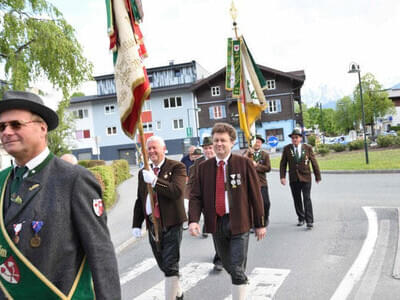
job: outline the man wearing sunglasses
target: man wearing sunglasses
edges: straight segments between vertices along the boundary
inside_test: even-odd
[[[41,98],[33,93],[15,91],[7,91],[0,103],[0,138],[4,148],[16,160],[14,165],[0,172],[0,299],[66,299],[70,296],[75,299],[121,299],[116,257],[106,223],[106,217],[101,196],[101,188],[92,174],[84,168],[70,164],[54,156],[47,147],[47,133],[58,126],[58,116],[54,111],[44,106]]]

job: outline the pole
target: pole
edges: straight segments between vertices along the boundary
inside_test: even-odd
[[[141,150],[142,150],[143,161],[144,165],[144,169],[149,170],[150,170],[150,167],[148,161],[148,156],[146,146],[144,145],[145,141],[144,136],[142,121],[141,116],[138,123],[138,128],[140,140],[142,144]],[[154,216],[154,212],[152,216],[155,234],[155,242],[157,243],[157,247],[159,247],[159,225],[158,221]],[[155,207],[153,196],[153,190],[151,184],[147,184],[147,188],[150,199],[152,211],[153,212]]]
[[[365,118],[364,106],[363,102],[363,98],[361,81],[360,70],[358,70],[358,74],[360,91],[360,97],[362,113],[362,121],[364,137],[364,146],[365,154],[366,164],[369,164],[368,153],[368,149],[366,137]]]

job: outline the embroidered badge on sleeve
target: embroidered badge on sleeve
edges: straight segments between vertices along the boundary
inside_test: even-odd
[[[104,211],[104,207],[102,199],[93,199],[93,208],[95,213],[98,217],[102,216],[102,215]]]

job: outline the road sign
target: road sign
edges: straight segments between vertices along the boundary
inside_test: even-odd
[[[193,135],[193,131],[192,127],[187,127],[186,130],[186,136],[188,137],[192,137]]]
[[[274,136],[270,136],[269,138],[268,136],[268,145],[272,147],[276,147],[277,146],[279,142],[278,138]]]

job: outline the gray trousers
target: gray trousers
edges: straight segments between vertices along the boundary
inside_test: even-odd
[[[222,217],[217,217],[217,225],[216,232],[212,234],[217,253],[221,260],[224,268],[231,276],[232,284],[237,285],[247,284],[248,280],[247,276],[245,274],[247,259],[249,236],[249,232],[240,234],[231,235],[229,215],[227,214]]]

